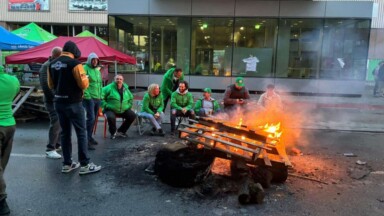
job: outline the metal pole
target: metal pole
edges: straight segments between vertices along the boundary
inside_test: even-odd
[[[115,68],[115,77],[117,74],[117,61],[114,62]]]

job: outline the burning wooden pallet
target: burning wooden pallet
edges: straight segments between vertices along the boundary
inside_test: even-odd
[[[279,129],[279,125],[266,125],[255,128],[249,128],[241,123],[237,125],[226,121],[209,117],[201,117],[196,120],[190,120],[189,124],[182,123],[184,127],[179,129],[179,137],[185,140],[199,148],[203,148],[211,150],[215,156],[233,161],[246,163],[251,166],[266,168],[273,176],[272,181],[282,183],[287,179],[288,173],[288,168],[291,164],[285,150],[285,146],[280,137],[282,132]]]

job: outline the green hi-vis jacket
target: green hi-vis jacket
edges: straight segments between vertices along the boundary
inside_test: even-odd
[[[173,109],[182,110],[182,108],[186,108],[187,110],[191,110],[193,106],[193,95],[189,92],[186,90],[187,91],[183,94],[180,94],[179,90],[177,89],[176,91],[172,93],[171,100],[171,108]]]
[[[2,66],[0,66],[0,99],[0,126],[12,126],[16,124],[15,120],[13,116],[12,107],[13,100],[20,90],[20,84],[17,78],[13,76],[9,75],[5,73]]]
[[[172,95],[173,91],[172,91],[174,83],[173,82],[173,76],[175,68],[171,68],[164,74],[162,83],[161,87],[161,91],[164,99]],[[184,72],[180,78],[179,77],[179,82],[183,81],[184,79]]]
[[[133,104],[133,95],[130,91],[128,85],[124,82],[122,87],[123,89],[123,97],[122,99],[118,91],[117,84],[114,82],[102,88],[102,100],[103,98],[101,105],[104,110],[107,109],[111,110],[118,114],[122,113],[127,110],[131,108]]]
[[[157,96],[154,97],[150,96],[148,92],[143,97],[141,112],[144,112],[152,114],[152,115],[156,113],[157,112],[162,112],[164,107],[164,103],[163,98],[161,93]]]
[[[89,86],[84,92],[84,99],[101,99],[102,97],[102,78],[101,73],[98,69],[93,67],[91,63],[92,59],[98,59],[98,57],[95,53],[91,53],[88,57],[86,64],[83,67],[89,80]]]

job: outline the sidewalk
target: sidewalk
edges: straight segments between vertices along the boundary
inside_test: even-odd
[[[348,131],[373,132],[384,132],[384,97],[373,97],[372,90],[373,87],[367,84],[366,89],[362,97],[336,97],[314,96],[297,96],[285,94],[281,96],[285,107],[287,107],[298,112],[304,112],[311,115],[303,125],[291,127],[299,127],[303,129],[343,130]],[[222,101],[224,93],[213,93],[211,96],[217,100]],[[145,91],[134,93],[135,100],[141,100],[145,93]],[[190,92],[194,95],[194,99],[202,97],[202,92]],[[165,113],[165,123],[169,123],[169,106]],[[252,94],[251,96],[251,100],[257,101],[260,95]]]

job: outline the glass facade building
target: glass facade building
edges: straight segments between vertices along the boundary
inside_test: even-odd
[[[108,26],[109,30],[109,46],[136,57],[137,61],[136,66],[119,66],[118,71],[129,77],[135,72],[134,85],[145,86],[153,81],[159,81],[166,70],[175,65],[182,68],[193,88],[199,89],[208,86],[222,90],[238,76],[246,77],[247,83],[251,84],[250,90],[261,91],[269,83],[279,84],[289,92],[336,94],[359,94],[358,90],[350,92],[350,86],[361,86],[366,77],[371,20],[369,9],[372,9],[372,2],[347,2],[336,4],[329,2],[295,1],[271,1],[227,0],[219,1],[211,0],[203,1],[149,0],[138,3],[134,1],[138,10],[124,10],[121,1],[111,0],[109,4]],[[355,9],[351,11],[339,10],[344,7]],[[338,86],[331,90],[333,85]]]

